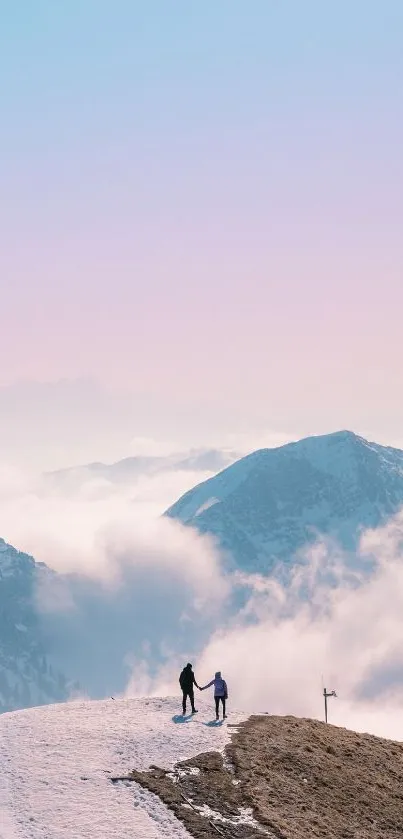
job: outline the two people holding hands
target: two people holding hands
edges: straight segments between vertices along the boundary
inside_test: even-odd
[[[184,717],[186,713],[186,707],[187,697],[190,701],[192,714],[197,713],[194,703],[194,685],[201,691],[209,688],[214,685],[214,694],[216,714],[216,720],[219,720],[219,709],[221,701],[223,713],[223,719],[226,719],[226,701],[228,698],[228,691],[226,682],[222,677],[220,671],[217,671],[214,678],[208,684],[203,687],[198,686],[192,667],[192,664],[188,663],[181,673],[179,678],[179,682],[182,690],[183,699],[182,703],[183,713]]]

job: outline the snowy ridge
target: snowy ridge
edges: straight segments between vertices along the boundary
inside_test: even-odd
[[[35,594],[38,581],[51,572],[43,563],[36,563],[32,557],[17,550],[0,538],[0,712],[58,701],[66,701],[73,686],[51,663],[45,641],[42,636],[35,606]]]
[[[117,839],[190,839],[187,830],[156,796],[135,784],[111,783],[111,776],[128,774],[133,769],[146,770],[153,763],[170,770],[176,762],[191,758],[202,752],[222,750],[229,739],[227,726],[207,726],[213,715],[211,704],[199,703],[199,714],[189,721],[175,724],[173,718],[178,712],[179,698],[145,699],[87,702],[74,702],[15,712],[0,716],[0,813],[1,839]],[[231,723],[244,719],[245,715],[231,713]]]

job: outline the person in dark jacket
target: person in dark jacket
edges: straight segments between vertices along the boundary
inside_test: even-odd
[[[192,664],[188,663],[184,668],[180,674],[179,681],[182,690],[183,698],[183,702],[182,704],[184,717],[186,713],[186,703],[188,696],[190,701],[192,713],[197,713],[194,703],[194,685],[200,689],[196,681],[194,673],[192,669]]]

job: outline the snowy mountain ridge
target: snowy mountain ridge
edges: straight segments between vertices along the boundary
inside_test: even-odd
[[[403,507],[403,451],[370,442],[350,431],[341,431],[332,434],[308,438],[273,449],[263,449],[252,453],[188,492],[166,511],[166,515],[202,532],[214,535],[232,564],[245,570],[258,570],[267,574],[278,561],[286,564],[319,534],[332,535],[348,551],[354,551],[362,529],[379,525]]]
[[[43,704],[50,702],[67,700],[72,687],[67,680],[51,663],[44,639],[42,638],[35,603],[36,584],[41,574],[51,573],[43,563],[36,563],[32,557],[17,550],[0,538],[0,712]]]

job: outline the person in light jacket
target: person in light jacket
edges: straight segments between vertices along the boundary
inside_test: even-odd
[[[204,690],[214,685],[214,694],[216,713],[216,720],[220,719],[219,718],[219,706],[221,701],[223,708],[223,719],[227,718],[226,717],[226,701],[228,698],[228,691],[226,681],[222,677],[220,671],[217,671],[213,680],[203,687],[200,688],[200,690]]]

